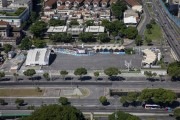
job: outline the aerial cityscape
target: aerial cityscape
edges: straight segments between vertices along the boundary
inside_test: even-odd
[[[180,120],[180,5],[180,0],[0,0],[0,120]]]

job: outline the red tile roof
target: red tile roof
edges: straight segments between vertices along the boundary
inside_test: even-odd
[[[67,0],[64,2],[68,2],[73,3],[75,1],[73,0]]]
[[[91,0],[85,0],[85,3],[91,3],[93,1]]]
[[[45,2],[45,8],[47,6],[51,6],[57,2],[57,0],[49,0]]]
[[[136,5],[141,5],[135,0],[126,0],[124,1],[132,7]]]
[[[5,21],[2,21],[1,19],[0,24],[1,25],[8,25],[9,23]]]
[[[98,3],[102,0],[93,0],[93,3]]]
[[[108,0],[102,0],[101,3],[108,3],[110,1]]]
[[[110,0],[110,4],[115,3],[118,1],[116,0]]]
[[[80,3],[84,1],[85,0],[76,0],[73,2],[77,2]]]

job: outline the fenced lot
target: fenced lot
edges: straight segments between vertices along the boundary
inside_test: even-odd
[[[132,61],[131,62],[133,68],[140,68],[141,66],[142,56],[138,55],[139,54],[128,55],[124,55],[106,54],[97,54],[93,56],[79,56],[67,55],[59,53],[59,54],[54,55],[50,57],[50,64],[51,65],[42,67],[42,70],[73,70],[80,67],[83,67],[89,70],[101,70],[110,67],[116,67],[120,69],[124,69],[126,68],[125,64],[125,60],[128,62]]]

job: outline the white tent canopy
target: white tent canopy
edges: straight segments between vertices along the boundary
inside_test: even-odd
[[[33,49],[29,50],[27,55],[26,62],[26,66],[35,65],[48,65],[49,64],[50,50],[46,48],[41,48],[43,49]]]
[[[144,60],[141,62],[147,64],[151,64],[155,61],[157,57],[155,53],[148,49],[143,50],[141,51],[146,55]]]

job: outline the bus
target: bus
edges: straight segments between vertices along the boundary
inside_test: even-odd
[[[146,104],[145,107],[145,109],[160,109],[160,105],[152,104]]]

